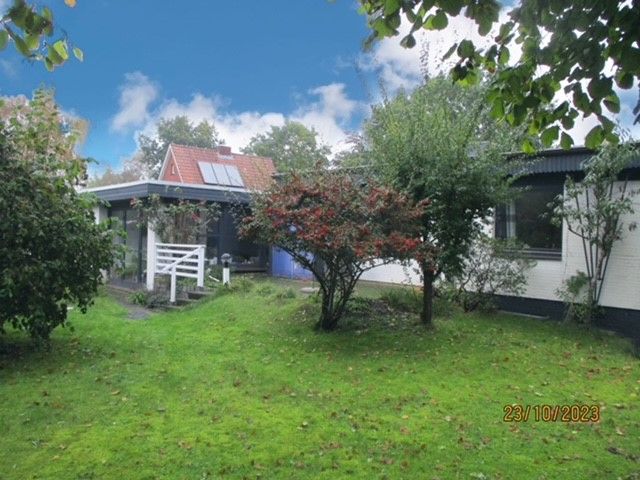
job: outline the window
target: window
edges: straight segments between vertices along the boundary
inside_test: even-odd
[[[496,209],[495,232],[497,238],[515,238],[527,245],[527,252],[533,257],[541,259],[561,259],[562,241],[562,229],[558,226],[551,224],[552,209],[549,205],[557,196],[563,192],[563,185],[559,183],[551,184],[530,186],[509,204]]]

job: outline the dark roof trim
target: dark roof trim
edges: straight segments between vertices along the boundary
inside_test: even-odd
[[[219,189],[203,186],[199,186],[184,184],[170,184],[166,182],[160,182],[148,181],[146,182],[136,182],[82,190],[81,193],[93,193],[102,200],[109,201],[129,200],[135,198],[146,198],[153,194],[158,194],[161,198],[219,202],[222,203],[241,203],[246,204],[250,202],[250,194],[246,191],[237,191],[229,189]]]
[[[584,147],[576,147],[568,150],[558,149],[542,150],[533,154],[513,153],[508,153],[507,157],[515,161],[519,161],[523,164],[516,169],[517,173],[523,173],[526,175],[552,173],[563,173],[580,172],[584,170],[584,163],[598,152]],[[629,166],[629,170],[633,171],[640,170],[640,154],[638,158],[632,161]]]

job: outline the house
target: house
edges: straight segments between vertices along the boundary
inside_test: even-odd
[[[583,166],[595,153],[585,148],[574,148],[569,150],[546,150],[535,154],[536,159],[526,165],[524,175],[515,182],[517,186],[527,187],[523,193],[509,205],[496,209],[494,235],[500,238],[516,238],[527,245],[526,254],[536,260],[536,265],[528,272],[528,280],[525,292],[519,296],[497,296],[499,306],[504,310],[554,318],[563,318],[565,307],[557,293],[563,282],[578,272],[586,270],[581,238],[569,231],[565,221],[561,227],[551,223],[551,202],[564,191],[565,181],[568,175],[578,182],[584,176]],[[605,279],[600,303],[604,308],[603,326],[636,336],[640,334],[640,230],[630,231],[626,228],[622,239],[614,244]],[[628,169],[621,176],[628,181],[628,190],[640,190],[640,158],[633,161]],[[633,198],[634,213],[620,219],[625,223],[640,222],[640,195]]]
[[[252,271],[266,271],[270,252],[266,246],[252,243],[238,238],[235,214],[239,206],[248,208],[251,192],[263,190],[269,186],[276,169],[270,158],[234,153],[229,147],[221,146],[216,149],[210,149],[171,144],[166,153],[158,180],[146,180],[86,189],[108,203],[107,207],[100,207],[95,211],[96,222],[109,217],[117,217],[127,232],[126,239],[120,240],[127,246],[124,264],[111,274],[111,280],[129,285],[146,283],[152,288],[154,275],[147,275],[148,271],[154,272],[155,268],[148,268],[156,263],[156,236],[151,226],[140,227],[138,213],[131,205],[133,199],[143,199],[155,194],[167,203],[181,200],[216,202],[221,206],[221,214],[218,220],[207,226],[207,230],[197,242],[206,247],[204,253],[205,261],[211,264],[220,263],[222,254],[229,253],[237,270]]]
[[[549,203],[564,191],[565,181],[568,175],[579,181],[583,176],[583,164],[595,153],[585,148],[574,148],[570,150],[549,150],[537,152],[534,160],[526,162],[525,174],[517,180],[516,186],[526,187],[521,196],[509,205],[497,208],[493,226],[489,232],[500,238],[516,238],[527,245],[526,255],[536,260],[536,265],[528,273],[528,281],[525,292],[519,296],[498,295],[497,300],[500,308],[509,311],[559,319],[564,317],[565,306],[556,292],[566,279],[585,269],[581,239],[568,231],[567,225],[555,226],[551,221]],[[634,335],[640,335],[640,229],[632,232],[626,231],[623,239],[614,245],[600,303],[604,306],[603,326]],[[364,273],[360,279],[379,282],[420,285],[421,281],[416,262],[407,267],[399,263],[378,266]],[[294,278],[307,278],[310,273],[294,263],[286,253],[274,250],[273,274]],[[629,181],[629,190],[640,190],[640,158],[623,174]],[[621,219],[627,224],[634,222],[640,223],[640,195],[634,198],[634,216]]]

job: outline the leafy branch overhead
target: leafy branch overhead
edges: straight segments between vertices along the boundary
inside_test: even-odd
[[[549,146],[558,141],[563,148],[570,148],[574,143],[569,133],[578,117],[596,116],[598,123],[586,136],[585,145],[594,149],[605,141],[618,142],[615,126],[606,113],[620,113],[620,99],[614,88],[632,89],[640,77],[640,47],[638,36],[640,21],[640,4],[636,2],[613,1],[599,2],[580,0],[569,2],[560,1],[523,0],[510,10],[508,19],[500,21],[501,4],[495,0],[360,0],[362,12],[367,15],[372,33],[368,40],[369,46],[374,40],[400,35],[400,24],[405,21],[412,26],[400,42],[405,48],[416,46],[415,33],[421,30],[441,30],[447,27],[450,18],[463,14],[477,24],[479,34],[485,36],[497,32],[488,48],[481,48],[468,39],[453,44],[444,59],[456,53],[458,58],[451,71],[454,80],[467,84],[478,83],[484,71],[492,74],[492,82],[488,97],[494,117],[504,119],[511,125],[527,124],[530,135],[539,135],[543,145]],[[640,98],[633,111],[636,123],[640,122]],[[523,51],[515,63],[509,61],[516,49]],[[531,140],[525,140],[524,151],[534,150]]]
[[[35,61],[42,61],[47,69],[51,71],[66,62],[72,53],[79,61],[83,61],[84,55],[82,50],[70,42],[64,33],[60,38],[54,38],[56,32],[52,11],[47,7],[38,8],[22,0],[14,0],[12,5],[9,9],[0,19],[0,51],[4,50],[9,43],[13,43],[17,51],[26,58]],[[68,7],[76,6],[76,0],[64,0]]]

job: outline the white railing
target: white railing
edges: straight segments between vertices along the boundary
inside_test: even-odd
[[[176,285],[177,277],[192,278],[196,278],[198,287],[204,287],[205,253],[205,245],[177,244],[155,243],[155,274],[166,274],[171,276],[170,299],[171,303],[176,303]]]

